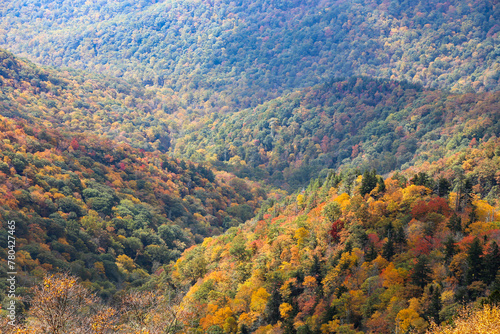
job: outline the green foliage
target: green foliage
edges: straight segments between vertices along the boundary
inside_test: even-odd
[[[296,190],[306,185],[324,169],[357,167],[368,171],[376,168],[381,174],[429,160],[434,161],[447,156],[452,152],[467,148],[474,138],[480,138],[480,143],[500,134],[498,108],[499,94],[459,95],[436,91],[428,91],[409,83],[359,77],[346,80],[340,79],[292,93],[252,108],[228,115],[219,114],[199,119],[198,126],[189,128],[183,136],[176,141],[174,153],[191,159],[214,161],[218,166],[241,176],[263,179],[285,189]],[[418,174],[414,180],[416,185],[423,185],[439,192],[441,196],[447,195],[452,188],[446,178],[428,183],[425,174]],[[449,134],[455,134],[463,139],[451,150],[444,147],[454,138]],[[273,145],[268,145],[266,139],[272,133]],[[370,190],[376,188],[371,179]],[[266,174],[262,175],[261,168],[265,168]]]
[[[364,196],[369,193],[377,186],[378,180],[375,169],[371,171],[366,171],[363,175],[360,191],[360,195]]]
[[[133,0],[126,0],[117,5],[109,3],[77,3],[70,5],[53,1],[41,3],[34,10],[28,0],[1,2],[0,12],[8,12],[0,27],[5,32],[0,41],[2,46],[42,64],[86,69],[96,73],[104,72],[148,85],[157,85],[180,95],[179,107],[200,111],[207,108],[210,113],[227,106],[232,109],[248,107],[277,96],[287,89],[314,85],[332,77],[369,74],[378,77],[412,81],[433,88],[485,91],[498,89],[499,71],[495,60],[499,12],[494,3],[483,1],[471,6],[460,0],[453,0],[435,7],[426,3],[361,1],[340,3],[312,1],[290,1],[280,4],[264,0],[251,2],[219,1],[209,3],[177,0],[165,2],[145,1],[138,5]],[[6,61],[5,66],[7,74],[15,68],[15,63]],[[71,101],[72,106],[78,108],[86,105],[84,101]],[[269,132],[267,145],[273,145],[273,131]],[[172,105],[164,104],[165,113],[172,112]],[[55,85],[59,83],[56,78],[51,78]],[[48,11],[51,15],[40,15]]]

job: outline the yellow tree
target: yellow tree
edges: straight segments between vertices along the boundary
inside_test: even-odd
[[[31,301],[31,307],[28,314],[33,317],[43,331],[53,334],[76,332],[78,328],[89,327],[87,314],[88,308],[96,303],[96,298],[84,287],[78,283],[76,278],[65,274],[57,274],[45,277],[42,284],[33,288],[34,295]]]

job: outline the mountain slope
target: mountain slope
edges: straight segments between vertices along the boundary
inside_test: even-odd
[[[160,266],[178,258],[184,249],[208,236],[215,235],[252,217],[260,204],[268,195],[258,184],[239,179],[225,172],[217,172],[205,166],[155,153],[149,153],[96,136],[72,133],[45,127],[41,124],[30,125],[24,120],[0,116],[0,213],[2,228],[0,232],[1,274],[5,275],[7,271],[8,232],[7,221],[16,221],[14,234],[16,239],[18,278],[28,282],[49,272],[66,271],[92,282],[94,290],[108,297],[126,284],[140,285]]]
[[[42,64],[80,68],[135,80],[146,84],[164,86],[186,95],[184,99],[191,101],[191,109],[198,112],[217,111],[226,106],[232,110],[252,106],[280,95],[286,90],[314,85],[339,76],[365,75],[416,82],[426,87],[466,91],[482,91],[497,90],[499,81],[498,48],[500,8],[498,2],[485,0],[440,2],[427,0],[418,2],[365,0],[355,2],[314,0],[279,2],[266,0],[246,1],[134,1],[126,0],[110,3],[58,0],[39,2],[7,0],[0,3],[1,27],[5,33],[1,34],[0,45]]]
[[[154,150],[167,151],[170,145],[169,121],[166,111],[178,107],[171,107],[174,103],[171,98],[157,90],[148,90],[136,84],[130,84],[122,80],[76,71],[64,71],[39,67],[28,61],[23,60],[4,50],[0,50],[0,111],[3,116],[23,118],[32,123],[42,124],[47,127],[60,127],[73,132],[100,135],[150,151]]]
[[[423,332],[431,321],[447,323],[463,302],[494,303],[500,291],[500,221],[498,196],[498,171],[500,167],[500,140],[493,139],[476,147],[465,149],[451,157],[419,166],[421,172],[415,176],[412,169],[384,180],[370,172],[358,176],[345,173],[341,175],[330,174],[326,179],[314,181],[307,189],[266,211],[256,219],[219,237],[205,239],[204,244],[188,249],[177,262],[172,276],[179,286],[186,286],[190,288],[180,305],[185,311],[185,331],[261,333],[388,333],[410,331]],[[493,183],[497,192],[486,202],[482,186]]]
[[[468,146],[472,141],[481,142],[500,135],[499,93],[465,94],[453,94],[441,91],[425,90],[420,86],[407,83],[361,77],[345,80],[334,80],[328,83],[304,89],[265,103],[254,108],[226,115],[212,115],[191,124],[176,142],[174,152],[178,155],[201,161],[210,161],[220,166],[224,164],[232,171],[242,176],[265,178],[277,185],[292,189],[305,185],[324,168],[357,167],[364,169],[374,168],[382,174],[423,161],[434,161],[458,149]]]

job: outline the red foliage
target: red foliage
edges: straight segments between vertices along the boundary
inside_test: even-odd
[[[80,146],[77,140],[75,139],[77,138],[73,138],[70,144],[70,145],[73,149],[74,150],[79,150],[80,148]]]
[[[415,256],[426,255],[430,253],[433,248],[432,242],[432,238],[430,241],[424,238],[423,238],[419,240],[419,241],[415,246],[413,249]]]
[[[471,235],[467,235],[469,236],[465,236],[459,243],[458,241],[458,245],[461,251],[466,251],[469,249],[470,245],[473,241],[475,238],[475,236]]]
[[[352,151],[351,158],[354,158],[358,156],[359,152],[359,144],[357,144],[352,147]]]
[[[420,221],[424,220],[427,215],[432,212],[441,214],[445,216],[449,216],[451,212],[450,208],[447,201],[444,198],[438,197],[431,199],[428,203],[423,200],[417,202],[412,209],[412,216],[416,219],[420,220]]]
[[[374,248],[381,248],[383,243],[382,242],[379,237],[376,233],[370,233],[369,235],[368,233],[368,238],[371,244],[372,244],[376,247]]]
[[[330,234],[334,242],[336,242],[339,240],[340,236],[339,234],[340,232],[344,227],[344,222],[339,219],[332,223],[332,225],[329,234]]]
[[[432,198],[429,202],[428,205],[430,212],[435,212],[441,214],[445,216],[449,216],[451,213],[451,209],[448,204],[447,200],[441,197],[434,197],[436,198]]]
[[[304,314],[309,314],[313,311],[315,306],[317,303],[317,296],[306,294],[301,294],[297,299],[297,303],[301,312]]]

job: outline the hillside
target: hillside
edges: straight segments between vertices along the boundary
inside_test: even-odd
[[[361,75],[414,82],[428,88],[438,88],[461,92],[498,90],[499,77],[498,50],[500,8],[497,1],[391,1],[267,1],[184,1],[176,0],[162,1],[148,0],[139,2],[128,0],[112,2],[7,0],[0,3],[0,46],[41,64],[77,68],[168,88],[179,94],[192,112],[207,113],[228,109],[233,110],[253,106],[281,95],[288,90],[322,83],[334,77]]]
[[[348,79],[333,80],[328,83],[301,90],[248,109],[227,115],[213,114],[190,124],[172,148],[177,155],[200,161],[209,161],[238,175],[266,179],[275,185],[293,190],[306,185],[325,168],[334,169],[358,166],[361,170],[374,168],[381,174],[427,161],[432,162],[460,149],[486,141],[491,137],[500,136],[500,93],[462,94],[453,94],[437,90],[426,90],[420,86],[407,83],[362,77]]]
[[[216,172],[205,166],[158,154],[148,153],[95,136],[76,135],[38,126],[29,126],[25,120],[15,120],[0,116],[0,213],[2,228],[0,233],[1,271],[5,276],[7,253],[7,221],[16,220],[15,236],[19,274],[27,282],[54,271],[67,271],[93,283],[93,288],[107,298],[127,282],[139,286],[160,266],[176,259],[185,248],[202,241],[204,237],[215,235],[252,217],[260,204],[268,195],[259,185],[242,180],[224,172]]]
[[[8,52],[0,49],[0,112],[3,116],[27,119],[30,124],[39,124],[45,127],[61,127],[71,132],[98,135],[148,151],[158,150],[164,152],[169,149],[171,140],[169,120],[166,110],[173,109],[174,100],[157,90],[148,90],[141,86],[120,80],[79,71],[65,71],[39,67]]]
[[[492,139],[474,148],[468,148],[453,156],[420,166],[420,172],[409,170],[384,180],[374,173],[330,175],[326,178],[312,182],[307,189],[268,209],[251,222],[228,231],[222,236],[206,239],[202,244],[187,250],[174,266],[172,276],[175,283],[190,288],[180,304],[184,311],[184,331],[197,331],[217,333],[366,333],[423,332],[431,322],[446,323],[464,303],[486,304],[497,302],[500,294],[500,223],[498,195],[498,171],[500,167],[500,140]],[[491,196],[484,195],[485,185],[492,185],[496,192]]]

